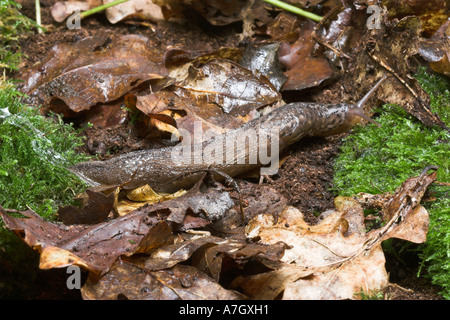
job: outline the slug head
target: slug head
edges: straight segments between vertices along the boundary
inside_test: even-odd
[[[326,136],[338,134],[345,132],[349,130],[358,123],[362,123],[363,119],[380,127],[381,125],[366,115],[363,109],[364,105],[388,76],[384,76],[371,88],[369,92],[365,94],[363,98],[354,105],[345,104],[345,103],[334,105],[334,108],[328,108],[327,112],[328,114],[326,122],[317,131],[316,135],[321,136]]]
[[[366,121],[374,124],[379,127],[381,127],[381,125],[377,122],[366,115],[363,109],[361,108],[355,107],[357,108],[352,107],[354,108],[349,108],[347,116],[346,123],[350,128],[357,124],[358,123],[362,123],[362,120],[366,120]]]
[[[373,86],[353,108],[349,108],[348,115],[348,120],[347,120],[353,127],[356,123],[361,122],[362,118],[363,119],[378,126],[378,128],[382,126],[377,122],[372,119],[365,114],[363,108],[365,104],[368,100],[375,92],[380,86],[387,78],[386,74]]]

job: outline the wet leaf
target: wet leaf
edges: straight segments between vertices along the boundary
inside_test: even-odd
[[[20,212],[28,218],[23,219],[10,216],[4,209],[0,207],[0,213],[7,228],[22,234],[25,242],[31,247],[39,250],[41,254],[40,268],[57,268],[67,266],[68,262],[84,267],[95,274],[101,274],[106,272],[118,257],[122,255],[130,255],[137,250],[141,241],[160,220],[156,215],[147,214],[137,211],[125,216],[95,225],[78,225],[66,226],[45,221],[31,210]]]
[[[84,200],[82,208],[71,206],[60,207],[58,211],[58,216],[65,225],[80,224],[94,224],[99,223],[105,220],[113,209],[114,203],[114,193],[106,195],[101,192],[96,192],[87,188],[86,192],[87,196]]]
[[[282,87],[286,80],[286,76],[282,72],[281,66],[278,60],[278,50],[281,43],[276,43],[255,47],[251,45],[247,47],[244,53],[240,62],[241,65],[256,74],[260,74],[266,77],[271,82],[275,89],[279,91]]]
[[[187,260],[198,250],[202,247],[208,245],[218,245],[224,243],[228,243],[228,241],[219,237],[209,236],[192,236],[192,235],[183,241],[162,247],[152,252],[150,256],[144,260],[145,268],[151,271],[166,269],[171,267],[179,263]]]
[[[420,18],[422,26],[422,29],[425,35],[430,36],[448,19],[449,4],[448,1],[442,0],[411,0],[407,2],[396,0],[383,0],[382,3],[388,10],[388,16],[390,19],[394,18],[401,19],[407,16],[416,16]]]
[[[178,95],[194,102],[198,105],[203,104],[215,104],[219,106],[224,113],[228,113],[234,115],[243,115],[248,114],[250,110],[271,104],[281,99],[280,95],[265,77],[257,77],[250,71],[233,62],[226,60],[212,60],[201,66],[197,67],[191,65],[188,69],[184,79],[176,83],[176,89],[173,91]]]
[[[229,129],[238,127],[257,116],[256,110],[271,105],[281,100],[281,96],[265,76],[258,75],[234,62],[224,59],[211,59],[211,56],[205,55],[171,70],[170,76],[178,80],[175,84],[163,90],[143,96],[137,97],[136,107],[144,113],[151,116],[158,115],[171,116],[176,122],[176,128],[167,120],[159,119],[170,126],[160,128],[176,135],[182,135],[179,130],[183,129],[190,133],[200,129],[210,136],[224,133]],[[220,53],[225,54],[230,51]]]
[[[280,61],[287,69],[285,74],[288,78],[282,89],[285,90],[301,90],[306,88],[315,87],[322,83],[325,80],[333,76],[333,70],[324,55],[314,55],[313,50],[316,41],[310,37],[314,29],[315,23],[309,20],[303,22],[301,26],[298,30],[298,39],[291,45],[284,41],[279,52],[279,57]]]
[[[429,61],[431,68],[436,72],[444,74],[450,77],[450,20],[447,20],[433,35],[430,39],[421,39],[420,44],[419,53],[425,60]]]
[[[89,123],[96,128],[107,128],[122,124],[128,119],[128,112],[123,107],[123,103],[122,99],[118,99],[107,103],[101,103],[91,107],[89,111],[79,116],[77,120],[80,126],[86,125]]]
[[[163,79],[167,73],[162,65],[162,59],[158,51],[146,37],[135,35],[126,35],[110,39],[105,37],[88,37],[73,45],[61,44],[54,47],[44,60],[23,73],[22,77],[25,82],[22,91],[31,97],[35,103],[49,104],[54,108],[61,108],[65,106],[76,113],[85,110],[100,102],[104,103],[115,100],[128,92],[133,88],[146,81],[154,79]]]
[[[114,299],[147,300],[231,300],[246,298],[244,296],[236,292],[225,289],[210,278],[192,266],[178,265],[166,270],[154,271],[149,271],[145,267],[141,267],[126,261],[119,260],[113,266],[109,272],[97,282],[94,282],[89,279],[81,290],[83,298],[89,300],[110,300]]]

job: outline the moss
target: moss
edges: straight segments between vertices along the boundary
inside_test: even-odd
[[[334,188],[341,195],[354,195],[360,192],[375,193],[394,191],[404,180],[412,176],[416,176],[428,165],[435,165],[439,166],[437,181],[450,183],[450,164],[448,160],[450,156],[450,132],[437,127],[428,128],[399,107],[391,105],[384,105],[377,111],[378,115],[376,120],[382,125],[381,129],[371,125],[355,128],[352,135],[345,139],[341,152],[334,164],[335,171]],[[430,193],[437,199],[433,202],[424,204],[430,213],[430,227],[426,243],[420,246],[420,257],[427,268],[427,273],[432,279],[433,283],[440,285],[443,289],[441,293],[446,299],[450,298],[450,187],[440,184],[433,184],[429,189]],[[439,114],[442,120],[450,127],[450,81],[438,75],[430,74],[422,68],[416,76],[419,82],[431,97],[431,109]]]
[[[1,109],[0,132],[0,190],[0,204],[4,207],[22,210],[30,208],[46,219],[50,219],[58,206],[66,204],[85,186],[74,176],[64,168],[87,159],[87,155],[79,154],[75,151],[83,143],[81,138],[72,126],[63,122],[61,118],[55,115],[52,119],[42,117],[37,110],[28,107],[20,102],[22,96],[11,84],[0,90],[0,105]]]
[[[73,175],[64,168],[89,158],[85,155],[74,152],[82,143],[82,139],[71,125],[66,124],[56,115],[52,118],[43,118],[36,109],[32,109],[21,102],[22,96],[11,83],[0,82],[0,203],[3,207],[18,210],[25,210],[29,207],[47,220],[54,220],[58,206],[72,204],[74,195],[87,187]],[[24,298],[28,297],[36,280],[38,266],[38,255],[10,231],[4,228],[4,223],[0,220],[0,297],[11,298],[17,297]]]
[[[18,42],[21,38],[25,37],[30,33],[32,29],[36,28],[36,23],[32,20],[26,17],[19,12],[20,6],[19,4],[11,0],[0,0],[0,67],[10,71],[18,69],[18,65],[21,60],[21,54],[18,47]]]

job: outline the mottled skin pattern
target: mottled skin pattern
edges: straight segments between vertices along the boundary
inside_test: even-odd
[[[277,157],[287,147],[306,136],[327,136],[344,132],[353,126],[363,118],[370,121],[363,111],[362,106],[371,94],[377,89],[381,82],[380,80],[357,105],[341,104],[325,105],[314,103],[305,103],[299,102],[287,104],[269,113],[225,134],[216,136],[197,145],[168,147],[167,148],[142,150],[125,154],[106,161],[92,161],[81,163],[68,169],[91,185],[121,185],[128,190],[148,184],[157,192],[173,192],[182,188],[187,188],[200,178],[201,170],[212,169],[233,176],[267,164],[261,163],[260,158],[252,162],[250,155],[258,154],[271,155]],[[223,154],[229,155],[234,153],[234,157],[225,157],[218,153],[218,158],[211,157],[208,161],[201,157],[210,150],[222,150]],[[227,142],[232,142],[247,135],[249,139],[228,146]],[[278,139],[278,150],[274,149],[273,154],[271,148]],[[264,145],[261,141],[271,141]]]

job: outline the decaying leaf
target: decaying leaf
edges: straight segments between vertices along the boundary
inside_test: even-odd
[[[24,234],[24,240],[30,246],[37,249],[43,253],[51,247],[53,251],[55,247],[68,252],[62,255],[66,257],[69,253],[78,259],[71,259],[74,264],[80,265],[95,273],[100,274],[106,272],[114,261],[122,255],[131,255],[136,252],[141,252],[143,247],[149,247],[149,242],[165,243],[166,240],[147,239],[149,234],[158,239],[165,239],[172,233],[172,228],[167,227],[161,228],[160,223],[165,224],[175,223],[180,225],[178,229],[202,227],[210,222],[204,218],[215,220],[235,205],[226,191],[213,188],[202,189],[200,180],[189,192],[178,198],[141,207],[126,215],[100,223],[92,225],[76,224],[69,226],[57,224],[45,221],[35,213],[31,211],[20,212],[29,219],[13,218],[2,207],[0,213],[7,228]],[[41,260],[41,265],[55,268],[67,265],[67,258],[62,261],[47,261]],[[94,210],[86,210],[86,213],[94,213],[94,217],[84,215],[83,220],[96,219]],[[187,218],[188,211],[194,214],[203,215],[203,218]],[[91,193],[90,206],[100,194]],[[187,226],[182,226],[186,219]],[[79,222],[73,219],[69,222]]]
[[[7,228],[23,234],[24,241],[31,247],[41,251],[40,266],[47,268],[57,268],[67,266],[67,258],[70,254],[72,263],[84,267],[95,274],[105,273],[120,255],[131,255],[138,247],[140,242],[160,220],[156,215],[143,214],[139,211],[107,222],[93,225],[79,225],[65,226],[45,221],[35,213],[30,210],[21,213],[28,218],[23,219],[11,217],[4,209],[0,207],[0,213]],[[54,252],[64,252],[64,254],[56,254],[63,260],[55,259],[55,254],[47,254],[47,250]],[[47,256],[51,258],[51,262],[46,260]]]
[[[426,36],[430,36],[448,19],[449,5],[448,1],[444,0],[410,0],[406,2],[397,0],[383,0],[382,3],[388,10],[388,17],[392,19],[393,18],[401,19],[407,16],[416,16],[420,18],[423,31]]]
[[[301,90],[306,88],[315,87],[319,85],[325,80],[333,76],[334,72],[325,56],[321,55],[314,55],[313,50],[316,41],[310,37],[314,29],[315,24],[309,20],[303,22],[298,30],[298,38],[296,42],[290,45],[286,42],[283,43],[279,53],[279,58],[282,64],[288,69],[286,72],[287,80],[283,87],[283,90]]]
[[[116,212],[121,216],[131,212],[145,205],[149,205],[151,204],[169,200],[174,199],[183,195],[188,191],[184,190],[180,190],[172,194],[159,194],[152,190],[150,186],[146,185],[145,186],[135,189],[130,190],[126,192],[126,199],[117,199],[115,207]]]
[[[380,16],[380,28],[366,29],[354,27],[366,23],[366,17],[353,10],[348,26],[339,37],[353,39],[349,45],[333,48],[329,43],[324,52],[330,57],[334,56],[326,52],[340,52],[341,57],[333,55],[339,58],[333,62],[333,66],[351,70],[353,75],[345,75],[341,82],[340,101],[350,101],[357,96],[361,97],[368,91],[371,83],[373,83],[383,75],[390,75],[389,81],[383,84],[381,88],[377,93],[377,98],[385,103],[390,103],[398,105],[414,116],[427,126],[437,125],[445,129],[445,125],[439,117],[430,110],[429,97],[412,75],[417,71],[415,67],[411,62],[411,58],[419,53],[422,26],[420,18],[415,16],[407,16],[400,20],[388,20],[388,12],[381,11]],[[334,41],[332,45],[339,45],[339,41]],[[326,36],[321,42],[326,42]],[[356,44],[355,40],[360,39]]]
[[[279,91],[283,86],[286,80],[286,77],[283,73],[278,58],[279,43],[269,44],[255,47],[251,45],[247,46],[240,62],[240,65],[250,70],[254,73],[263,75],[271,82],[275,89]]]
[[[421,39],[420,44],[419,53],[424,59],[430,63],[430,67],[436,72],[441,73],[445,75],[450,76],[450,18],[433,34],[431,38],[427,39]]]
[[[247,238],[235,237],[232,232],[226,237],[212,236],[208,232],[186,233],[169,219],[171,210],[194,208],[186,199],[189,193],[175,199],[142,207],[126,215],[95,225],[60,225],[44,221],[32,211],[24,211],[25,219],[12,217],[7,211],[0,207],[0,214],[7,228],[15,231],[29,245],[41,252],[40,268],[56,268],[76,264],[89,270],[90,275],[82,290],[84,299],[247,299],[351,299],[362,291],[368,293],[383,289],[388,283],[388,276],[384,267],[385,260],[381,245],[382,241],[394,237],[418,243],[425,241],[428,225],[428,212],[419,204],[427,188],[436,178],[436,172],[428,173],[432,166],[424,170],[420,176],[407,179],[393,194],[374,197],[362,196],[360,202],[354,198],[338,197],[335,201],[336,210],[325,212],[317,225],[306,224],[300,211],[292,207],[287,207],[277,215],[261,213],[251,219],[244,230]],[[367,231],[362,205],[379,206],[384,222],[380,228]],[[249,273],[235,272],[247,267],[250,262],[259,266]],[[197,223],[194,216],[184,215],[184,223]],[[228,285],[224,287],[221,280],[228,277]],[[193,191],[193,200],[200,189]],[[229,288],[238,290],[246,295],[239,294]]]
[[[226,60],[212,60],[199,67],[190,66],[184,79],[176,83],[176,88],[174,91],[178,96],[182,96],[194,101],[198,104],[205,103],[213,103],[219,106],[225,113],[245,115],[252,109],[268,105],[280,100],[280,95],[265,77],[257,77],[250,71],[233,62]]]
[[[44,60],[22,74],[25,83],[22,89],[23,92],[30,96],[32,101],[50,106],[62,112],[64,106],[75,112],[86,110],[100,102],[104,103],[115,100],[128,92],[133,88],[146,81],[154,79],[162,79],[167,75],[162,63],[162,58],[156,46],[152,45],[147,37],[135,35],[127,35],[113,38],[103,37],[88,37],[73,45],[61,44],[54,47]]]
[[[381,246],[381,242],[392,237],[396,237],[419,243],[425,241],[428,225],[428,213],[419,203],[427,188],[436,178],[436,172],[427,174],[428,167],[420,176],[408,179],[396,191],[383,206],[383,215],[387,220],[381,228],[366,232],[363,210],[358,202],[350,198],[337,198],[335,203],[338,210],[330,213],[317,225],[309,225],[304,221],[301,213],[296,209],[289,207],[281,213],[276,222],[272,216],[260,215],[251,220],[246,228],[247,237],[260,239],[259,243],[270,244],[282,241],[289,246],[281,260],[285,265],[280,269],[247,277],[240,277],[235,280],[234,286],[243,290],[252,299],[273,299],[282,295],[282,299],[351,299],[362,290],[367,293],[379,291],[388,284],[388,276],[384,267],[385,259]]]
[[[229,51],[223,52],[212,55],[201,56],[176,68],[172,67],[169,75],[177,81],[173,85],[148,95],[142,95],[137,97],[136,107],[144,113],[151,116],[157,115],[172,116],[176,123],[176,130],[173,125],[161,117],[160,121],[166,122],[170,126],[161,128],[180,137],[179,130],[183,129],[192,134],[201,127],[202,131],[210,136],[220,134],[237,127],[257,116],[256,111],[261,108],[272,105],[281,100],[281,96],[271,83],[264,75],[255,73],[230,60],[216,57],[226,55]],[[194,137],[191,142],[198,138]],[[199,139],[206,139],[204,136]]]
[[[128,262],[123,260],[118,260],[112,267],[110,272],[97,282],[92,282],[88,280],[81,290],[83,298],[89,300],[111,300],[119,299],[142,300],[228,300],[244,299],[244,296],[236,292],[225,289],[216,282],[192,266],[178,265],[166,270],[154,271],[150,271],[145,268]]]
[[[155,22],[165,20],[162,8],[151,0],[128,0],[128,1],[115,6],[111,7],[106,10],[106,16],[109,22],[113,24],[117,23],[124,20],[133,19],[137,19]],[[115,0],[103,0],[104,4],[111,2]]]
[[[83,206],[81,209],[75,206],[70,206],[60,207],[58,211],[58,216],[65,225],[80,224],[94,224],[99,223],[105,220],[113,209],[114,203],[114,193],[111,192],[109,195],[89,189],[87,189],[86,192],[87,196],[84,200]]]

